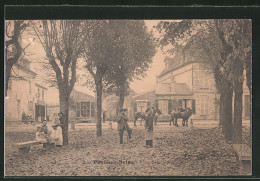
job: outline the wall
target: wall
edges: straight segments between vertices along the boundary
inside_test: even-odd
[[[215,82],[214,75],[207,69],[198,63],[193,63],[193,74],[192,78],[193,90],[196,108],[195,113],[193,116],[194,119],[214,119],[212,120],[218,119],[218,96],[217,91],[215,86]],[[206,110],[207,114],[205,115]],[[204,112],[203,109],[204,108],[205,111]]]

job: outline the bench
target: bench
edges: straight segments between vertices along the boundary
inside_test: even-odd
[[[251,147],[247,146],[249,145],[243,144],[233,144],[233,147],[239,159],[240,165],[241,171],[240,169],[241,174],[251,175],[252,171],[252,151]]]
[[[22,154],[26,154],[30,152],[30,150],[31,146],[41,144],[46,148],[47,147],[49,148],[54,146],[54,143],[47,142],[39,140],[35,140],[31,141],[23,142],[19,143],[15,143],[15,145],[18,149],[18,152]],[[57,141],[59,139],[53,139],[53,141]]]

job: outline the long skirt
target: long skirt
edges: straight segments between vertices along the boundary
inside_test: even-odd
[[[153,140],[153,133],[154,135],[153,130],[146,130],[145,135],[145,140]]]
[[[52,136],[55,140],[55,145],[63,145],[63,141],[62,130],[61,126],[57,126],[56,131],[54,128],[52,131]]]

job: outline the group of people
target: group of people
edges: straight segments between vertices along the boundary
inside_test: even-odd
[[[152,147],[153,143],[153,127],[154,121],[156,121],[157,120],[159,115],[158,111],[155,110],[154,107],[151,107],[146,110],[145,128],[146,132],[146,145]],[[120,144],[123,144],[123,135],[124,131],[127,131],[129,140],[131,139],[132,135],[132,128],[131,130],[128,124],[128,120],[129,120],[126,114],[127,110],[128,109],[119,109],[120,115],[117,121],[118,123],[118,128],[120,140]]]
[[[42,125],[37,127],[36,136],[36,140],[43,142],[48,142],[53,143],[57,146],[61,146],[63,145],[63,141],[62,128],[64,122],[63,115],[62,113],[58,113],[58,116],[55,112],[53,118],[50,123],[46,123],[48,122],[45,120],[42,121]]]

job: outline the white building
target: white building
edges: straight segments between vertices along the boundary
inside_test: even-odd
[[[47,88],[40,84],[36,80],[37,74],[30,69],[30,61],[24,58],[20,60],[13,66],[9,82],[9,86],[7,91],[7,95],[5,98],[5,121],[9,122],[10,121],[22,121],[22,116],[23,112],[26,116],[31,116],[34,121],[40,121],[46,118],[47,112],[46,114],[47,92]]]

